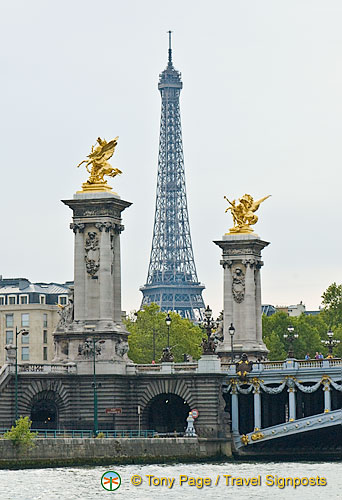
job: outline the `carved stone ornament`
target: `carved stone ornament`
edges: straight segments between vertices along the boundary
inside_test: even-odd
[[[245,294],[245,276],[243,271],[241,267],[236,267],[232,275],[232,294],[235,301],[235,302],[239,303],[243,302]]]
[[[78,230],[81,234],[82,233],[84,232],[85,224],[81,223],[71,223],[70,225],[70,229],[72,229],[75,234]]]
[[[121,357],[123,357],[129,350],[128,342],[125,340],[121,340],[116,344],[115,348],[116,354]]]
[[[79,344],[78,349],[78,355],[87,359],[94,356],[94,349],[93,344],[91,340],[85,340],[83,343]],[[97,344],[95,344],[95,355],[100,355],[101,353],[101,346]]]
[[[173,355],[170,347],[167,347],[163,348],[162,356],[160,360],[162,362],[172,362],[174,361],[174,357]]]
[[[72,323],[74,319],[74,292],[73,287],[69,290],[68,304],[64,306],[65,305],[58,304],[58,307],[59,321],[57,325],[57,329],[64,329]]]
[[[95,276],[99,269],[100,265],[100,261],[99,240],[96,232],[88,232],[88,236],[85,243],[85,260],[87,273],[93,277]]]

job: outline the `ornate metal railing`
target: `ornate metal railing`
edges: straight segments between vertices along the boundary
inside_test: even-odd
[[[64,430],[42,429],[31,429],[32,432],[38,432],[38,438],[93,438],[94,434],[93,430]],[[102,438],[152,438],[157,436],[159,434],[153,430],[99,430],[98,432]],[[10,429],[0,429],[0,436],[2,436]]]

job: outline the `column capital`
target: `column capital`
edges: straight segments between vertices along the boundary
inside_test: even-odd
[[[233,263],[233,261],[232,260],[228,260],[224,259],[225,260],[220,260],[220,265],[222,265],[224,269],[228,268],[232,268],[231,267]]]
[[[256,260],[254,259],[243,259],[242,261],[242,265],[243,263],[246,267],[249,266],[250,266],[251,269],[255,264],[256,266]]]
[[[72,229],[75,234],[78,230],[80,232],[78,233],[83,233],[85,228],[85,224],[83,223],[71,223],[70,225],[70,229]]]

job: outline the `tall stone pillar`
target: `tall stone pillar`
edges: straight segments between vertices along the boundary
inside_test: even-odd
[[[124,228],[120,213],[132,204],[123,200],[116,194],[109,192],[81,192],[74,195],[73,199],[62,201],[73,210],[73,222],[71,226],[75,234],[74,283],[73,296],[68,305],[61,312],[61,317],[55,333],[56,353],[55,362],[76,362],[79,373],[91,371],[93,359],[92,344],[85,341],[95,337],[99,342],[96,355],[96,370],[100,373],[123,373],[129,360],[127,355],[128,347],[127,338],[128,334],[123,325],[121,315],[121,274],[120,251],[120,234]]]
[[[220,262],[224,269],[224,341],[217,347],[217,352],[223,361],[229,362],[231,358],[231,344],[229,332],[229,327],[232,322],[235,329],[233,344],[234,354],[238,357],[245,352],[252,360],[267,355],[268,350],[262,340],[261,319],[262,315],[261,306],[261,292],[260,269],[263,264],[261,260],[261,252],[269,243],[261,240],[256,234],[226,234],[221,241],[214,241],[222,250],[222,258]]]

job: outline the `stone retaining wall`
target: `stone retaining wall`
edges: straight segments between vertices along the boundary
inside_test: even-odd
[[[189,438],[130,438],[122,439],[107,438],[103,439],[85,438],[59,438],[55,439],[49,438],[36,438],[34,447],[27,449],[14,446],[12,442],[0,438],[0,468],[44,467],[89,464],[144,463],[158,463],[174,461],[180,462],[185,461],[203,461],[231,457],[231,441],[224,439]]]

